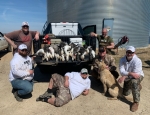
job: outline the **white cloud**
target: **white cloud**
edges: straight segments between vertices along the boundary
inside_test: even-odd
[[[2,19],[6,20],[7,18],[6,19],[6,14],[9,9],[10,8],[6,8],[2,13],[1,18],[2,16]]]

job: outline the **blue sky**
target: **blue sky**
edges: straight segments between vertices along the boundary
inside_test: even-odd
[[[40,32],[41,32],[42,29],[47,19],[47,3],[46,5],[47,0],[0,0],[0,31],[4,33],[10,32],[21,29],[21,25],[23,21],[27,21],[29,23],[30,29],[31,30],[36,30]]]

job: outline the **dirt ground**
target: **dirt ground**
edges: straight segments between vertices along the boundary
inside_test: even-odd
[[[11,85],[8,79],[10,68],[10,67],[9,63],[12,58],[12,53],[5,53],[4,51],[0,52],[0,88],[0,115],[149,115],[150,111],[150,71],[150,47],[146,48],[142,48],[136,50],[137,55],[142,59],[143,65],[143,70],[145,75],[144,79],[141,83],[143,87],[141,91],[141,99],[138,111],[134,112],[130,112],[130,106],[132,103],[132,95],[130,95],[126,98],[131,98],[131,100],[107,100],[108,95],[104,96],[101,94],[103,90],[102,88],[102,84],[98,81],[93,78],[90,78],[92,82],[92,84],[89,95],[85,96],[82,96],[82,95],[75,99],[71,101],[67,104],[62,107],[55,107],[47,103],[41,102],[36,102],[36,98],[41,94],[46,91],[50,77],[50,74],[55,72],[52,70],[56,70],[56,68],[54,69],[49,69],[50,73],[44,73],[46,74],[41,73],[38,67],[36,67],[35,71],[35,75],[36,79],[40,82],[34,84],[34,89],[30,98],[22,100],[24,101],[22,102],[17,102],[14,97],[12,93],[11,94],[12,89]],[[117,59],[116,60],[118,66],[119,59],[125,54],[125,50],[120,50],[119,55],[115,55],[113,56]],[[62,70],[67,67],[61,67],[58,71]],[[48,69],[48,66],[45,68]]]

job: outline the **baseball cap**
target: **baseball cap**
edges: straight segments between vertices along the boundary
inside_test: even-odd
[[[129,51],[135,52],[135,48],[132,46],[128,46],[126,49],[126,51],[131,50]]]
[[[99,46],[99,52],[104,52],[106,50],[105,47],[101,46],[100,48]]]
[[[27,46],[24,44],[20,44],[22,45],[19,45],[18,49],[20,50],[27,49]]]
[[[29,26],[29,23],[27,22],[22,22],[22,26]]]
[[[86,68],[82,68],[81,71],[81,73],[87,73],[88,75],[88,70]]]

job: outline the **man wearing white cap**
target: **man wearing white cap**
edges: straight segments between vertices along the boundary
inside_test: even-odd
[[[84,68],[80,71],[82,72],[69,72],[65,74],[65,77],[62,76],[58,74],[53,74],[50,80],[49,85],[47,90],[44,94],[39,96],[36,101],[48,102],[49,103],[53,105],[58,107],[62,106],[67,103],[71,100],[75,99],[77,97],[82,94],[85,95],[86,95],[90,92],[89,91],[91,84],[91,82],[89,78],[88,77],[88,70],[85,68]],[[52,94],[54,94],[54,88],[57,88],[57,92],[56,97]]]
[[[9,44],[11,44],[13,48],[13,55],[16,51],[17,53],[17,49],[19,45],[23,43],[23,44],[27,45],[28,54],[32,55],[30,54],[32,54],[31,50],[32,52],[32,39],[34,38],[36,41],[39,40],[39,32],[37,31],[29,31],[29,23],[27,22],[22,22],[22,29],[20,30],[15,31],[8,33],[4,35],[0,32],[0,34],[2,34]]]
[[[133,97],[133,101],[134,101],[131,107],[131,111],[134,112],[138,110],[138,108],[140,100],[140,91],[142,88],[141,84],[140,84],[143,79],[144,75],[143,71],[142,70],[142,63],[140,59],[139,59],[135,53],[135,48],[132,46],[130,46],[126,48],[126,54],[122,59],[121,57],[119,67],[120,73],[122,77],[119,78],[118,81],[120,83],[124,82],[123,91],[123,95],[127,96],[128,95],[132,92]]]
[[[18,46],[18,52],[14,54],[14,56],[10,63],[11,68],[9,76],[9,79],[13,88],[13,92],[14,96],[15,97],[17,101],[23,101],[22,96],[26,95],[32,92],[33,88],[33,84],[32,80],[34,75],[34,72],[32,68],[32,60],[27,54],[27,46],[24,44],[22,44]]]

